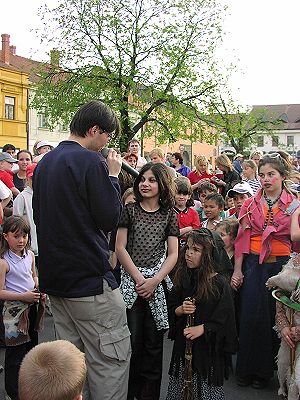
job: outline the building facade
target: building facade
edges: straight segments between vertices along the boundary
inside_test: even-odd
[[[250,150],[256,149],[262,151],[263,153],[274,152],[281,149],[287,151],[290,155],[295,156],[296,152],[300,149],[300,104],[280,104],[282,105],[277,105],[253,106],[253,110],[264,108],[271,119],[276,119],[280,121],[280,129],[277,128],[273,130],[273,136],[267,135],[263,132],[257,135],[257,145]]]
[[[2,37],[2,50],[0,54],[0,148],[2,148],[4,144],[9,143],[14,144],[18,148],[27,148],[28,128],[28,101],[29,79],[29,74],[11,65],[9,61],[10,52],[14,49],[10,49],[9,42],[9,35],[4,34]]]
[[[47,140],[55,147],[61,141],[67,138],[69,134],[67,129],[58,124],[54,130],[50,130],[47,125],[47,121],[45,115],[39,113],[30,106],[30,100],[33,94],[34,86],[38,81],[38,73],[39,68],[43,67],[43,63],[16,55],[16,47],[10,45],[10,36],[7,34],[2,34],[2,48],[0,52],[0,77],[1,93],[0,104],[1,108],[0,121],[0,148],[6,143],[12,143],[17,149],[26,148],[32,150],[34,143],[41,140]],[[15,112],[13,116],[13,105],[15,108]]]

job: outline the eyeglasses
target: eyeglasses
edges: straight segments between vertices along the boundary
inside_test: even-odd
[[[99,133],[102,133],[100,134],[105,133],[108,137],[110,139],[114,139],[116,138],[116,134],[115,130],[111,132],[108,132],[100,127],[99,128]]]

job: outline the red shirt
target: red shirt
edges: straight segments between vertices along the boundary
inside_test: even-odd
[[[10,189],[14,187],[13,179],[12,175],[8,172],[3,170],[0,170],[0,180]]]
[[[174,207],[174,209],[177,215],[178,220],[179,228],[180,229],[190,226],[194,229],[196,229],[200,227],[200,221],[198,213],[195,210],[191,208],[186,208],[182,211]]]
[[[198,173],[195,169],[194,171],[190,172],[187,176],[187,177],[190,181],[191,185],[193,185],[200,181],[202,179],[207,179],[212,180],[210,179],[214,177],[214,174],[210,174],[206,173],[206,172],[200,175]]]

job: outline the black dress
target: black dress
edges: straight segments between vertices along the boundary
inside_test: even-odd
[[[195,321],[195,325],[199,325],[204,324],[204,334],[193,341],[193,356],[192,360],[193,372],[193,380],[194,392],[199,399],[216,399],[220,400],[224,398],[224,393],[222,388],[224,377],[228,377],[228,372],[231,365],[231,354],[236,351],[237,341],[233,302],[231,290],[228,281],[224,276],[217,274],[212,278],[217,291],[216,295],[208,300],[204,300],[196,301]],[[169,296],[169,320],[170,324],[169,337],[174,343],[169,372],[170,380],[168,391],[167,400],[176,399],[180,398],[183,380],[184,358],[186,340],[183,335],[183,331],[186,325],[186,316],[177,317],[175,314],[175,309],[182,304],[187,297],[193,297],[195,290],[198,273],[196,268],[188,271],[187,276],[183,279],[181,288],[173,288]]]

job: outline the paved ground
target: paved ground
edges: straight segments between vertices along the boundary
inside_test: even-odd
[[[263,390],[255,390],[250,387],[245,388],[241,388],[236,385],[235,382],[234,376],[231,376],[229,380],[225,382],[225,386],[226,400],[274,400],[279,399],[277,392],[278,384],[275,378],[270,382],[270,386]],[[166,339],[165,341],[164,364],[164,369],[161,394],[161,400],[164,400],[166,394],[168,382],[168,376],[167,374],[169,363],[172,347],[172,343]],[[47,315],[45,321],[45,328],[40,337],[40,341],[48,341],[54,339],[54,332],[52,318]],[[4,376],[3,372],[0,376],[0,400],[5,400],[4,381]],[[4,350],[0,349],[0,363],[3,363],[4,357]]]

